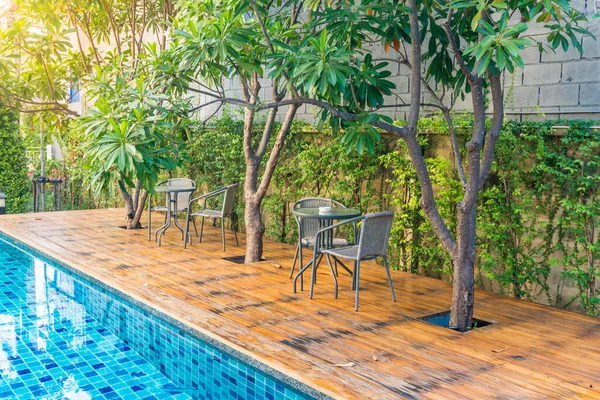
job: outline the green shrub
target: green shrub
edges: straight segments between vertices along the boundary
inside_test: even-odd
[[[8,196],[7,207],[7,213],[18,213],[27,211],[30,197],[30,190],[31,184],[28,178],[27,171],[27,166],[24,143],[19,131],[18,118],[16,113],[11,110],[0,108],[0,189]]]

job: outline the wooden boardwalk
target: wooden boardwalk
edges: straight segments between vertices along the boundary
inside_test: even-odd
[[[314,300],[308,299],[308,290],[293,294],[289,273],[293,252],[293,246],[267,242],[265,252],[267,261],[248,266],[231,263],[220,258],[244,254],[243,243],[237,248],[229,231],[227,253],[222,252],[219,229],[207,228],[204,242],[184,250],[174,228],[167,233],[162,247],[148,241],[146,231],[126,231],[117,227],[123,224],[123,210],[98,210],[0,216],[0,230],[91,276],[264,363],[334,398],[347,399],[395,399],[399,398],[478,399],[491,397],[514,399],[600,398],[600,320],[512,298],[480,292],[476,296],[476,317],[495,323],[463,334],[419,321],[414,318],[447,310],[450,304],[451,288],[446,282],[396,271],[392,274],[398,302],[392,303],[383,267],[367,262],[361,274],[361,309],[355,313],[349,276],[340,273],[340,297],[333,299],[333,285],[326,268],[321,268]]]

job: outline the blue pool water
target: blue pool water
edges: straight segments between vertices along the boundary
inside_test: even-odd
[[[76,400],[99,399],[273,399],[292,400],[308,398],[277,379],[265,374],[174,326],[41,258],[25,252],[0,236],[0,399],[69,399]]]

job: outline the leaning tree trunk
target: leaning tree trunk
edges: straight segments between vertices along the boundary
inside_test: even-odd
[[[465,208],[459,207],[458,215],[457,236],[457,248],[453,260],[454,273],[453,276],[453,285],[452,310],[451,314],[450,327],[461,332],[467,331],[470,327],[473,315],[474,297],[474,275],[476,224],[476,207],[474,204]]]

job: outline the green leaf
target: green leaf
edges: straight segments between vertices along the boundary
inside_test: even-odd
[[[471,29],[472,31],[476,31],[477,28],[482,15],[482,10],[479,10],[474,16],[471,22]]]

